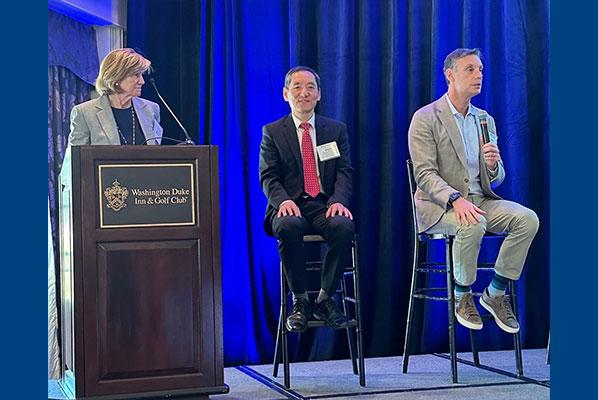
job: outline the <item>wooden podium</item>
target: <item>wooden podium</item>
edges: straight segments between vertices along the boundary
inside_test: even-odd
[[[178,398],[207,399],[209,394],[227,393],[230,389],[224,384],[223,360],[221,294],[221,264],[219,228],[218,158],[216,146],[74,146],[72,150],[70,179],[61,178],[62,191],[60,200],[62,377],[59,383],[71,399]]]

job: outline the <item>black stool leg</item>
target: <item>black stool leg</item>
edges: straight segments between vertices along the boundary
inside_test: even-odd
[[[278,377],[278,372],[279,364],[281,360],[284,362],[283,353],[281,346],[284,347],[286,342],[286,333],[284,324],[286,319],[286,308],[287,304],[286,283],[284,276],[284,273],[282,261],[280,261],[281,290],[281,304],[280,309],[278,329],[277,328],[276,346],[274,356],[273,373],[273,377]]]
[[[359,383],[362,387],[366,386],[365,373],[365,368],[363,344],[361,320],[361,307],[359,277],[359,273],[360,269],[359,264],[358,241],[358,236],[355,235],[352,251],[353,265],[354,269],[353,273],[353,277],[355,308],[355,315],[357,324],[356,328],[357,342],[357,354],[359,362]]]
[[[475,366],[478,367],[480,366],[479,354],[477,346],[477,335],[475,331],[470,329],[469,331],[470,335],[471,350],[473,355],[473,361]]]
[[[288,333],[285,327],[282,336],[282,356],[283,360],[284,380],[284,385],[286,389],[290,389],[290,366],[288,352]]]
[[[550,330],[549,332],[547,345],[546,352],[546,364],[550,365]]]
[[[279,357],[280,352],[283,364],[284,382],[285,388],[290,389],[290,366],[288,352],[288,332],[285,324],[287,316],[287,286],[285,278],[283,265],[281,260],[280,265],[281,287],[281,305],[279,323],[279,333],[277,336],[277,348],[275,352],[274,363],[274,371],[273,376],[277,377],[278,373]],[[281,347],[279,350],[278,340],[280,336],[281,342]]]
[[[282,332],[283,328],[282,305],[281,309],[277,331],[276,340],[276,344],[274,356],[273,377],[278,377],[278,370],[279,364],[281,360],[281,356],[282,350],[281,352],[282,340]]]
[[[514,346],[516,361],[517,375],[519,378],[523,377],[523,368],[521,347],[520,336],[520,332],[516,332],[518,333],[513,334]],[[511,296],[513,311],[515,316],[519,321],[517,301],[517,297],[515,283],[511,280],[509,283],[509,289]]]
[[[451,365],[453,383],[458,383],[457,366],[456,344],[455,333],[455,301],[453,279],[453,263],[452,250],[453,238],[449,237],[445,239],[446,253],[447,279],[448,309],[449,313],[448,317],[449,325],[449,342]]]
[[[348,343],[350,356],[352,364],[353,372],[356,376],[358,373],[356,354],[354,340],[353,328],[348,326],[346,329]],[[343,311],[349,320],[349,316],[347,302],[347,286],[345,282],[345,274],[344,272],[340,282],[341,288],[341,292]]]
[[[417,286],[417,270],[419,262],[419,242],[416,237],[414,244],[414,254],[412,270],[412,276],[409,300],[407,320],[405,338],[404,342],[403,363],[403,373],[407,373],[410,351],[410,347],[412,331],[412,324],[415,302],[414,296]]]

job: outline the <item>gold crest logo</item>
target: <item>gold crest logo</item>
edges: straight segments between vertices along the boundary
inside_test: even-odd
[[[107,201],[107,207],[117,212],[126,207],[126,200],[129,194],[129,192],[127,188],[123,186],[115,179],[113,183],[104,190],[104,194]]]

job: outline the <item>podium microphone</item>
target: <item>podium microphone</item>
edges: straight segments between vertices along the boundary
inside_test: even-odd
[[[187,131],[161,95],[155,83],[154,78],[152,74],[153,70],[150,65],[150,69],[148,69],[148,74],[149,80],[159,98],[175,120],[184,133],[185,137],[185,141],[182,141],[176,145],[195,145],[195,144],[189,135]]]
[[[169,140],[176,143],[177,143],[177,145],[189,144],[185,141],[181,140],[165,136],[152,136],[154,137],[147,138],[143,143],[144,145],[148,143],[148,142],[152,140],[156,140],[160,139],[160,141],[165,140]],[[159,144],[161,143],[156,143]]]
[[[483,145],[490,142],[490,138],[488,130],[487,114],[482,112],[479,116],[480,127],[481,129]]]

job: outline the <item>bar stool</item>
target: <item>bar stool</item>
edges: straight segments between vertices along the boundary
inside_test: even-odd
[[[454,239],[454,235],[438,234],[418,234],[414,196],[416,189],[412,160],[407,160],[407,170],[409,183],[413,224],[413,238],[414,242],[412,278],[403,355],[403,373],[407,373],[410,353],[410,346],[414,309],[414,300],[418,299],[423,300],[448,301],[448,315],[449,349],[453,384],[458,382],[456,345],[455,330],[455,304],[452,247]],[[430,262],[427,258],[427,252],[424,253],[424,259],[420,261],[420,255],[430,242],[443,239],[445,243],[445,262]],[[422,274],[433,274],[436,273],[446,274],[447,287],[420,287],[418,277]],[[523,366],[519,331],[513,335],[517,374],[518,378],[523,376]],[[476,335],[473,330],[469,330],[472,354],[475,366],[480,366]],[[509,288],[514,314],[518,315],[517,309],[516,286],[514,281],[509,281]],[[494,263],[478,263],[478,271],[494,271]],[[484,240],[499,240],[505,236],[488,233],[484,235]],[[493,320],[492,315],[482,315],[482,320]],[[481,296],[481,292],[472,294],[477,297]]]
[[[341,295],[343,311],[349,320],[348,325],[346,329],[350,355],[354,374],[359,376],[359,386],[365,386],[365,367],[363,351],[363,341],[362,337],[359,280],[358,249],[358,235],[355,234],[351,244],[352,252],[351,263],[346,267],[340,282],[340,288],[335,292]],[[278,368],[281,361],[283,365],[285,388],[290,389],[290,362],[288,352],[288,342],[287,335],[292,332],[288,331],[285,324],[288,315],[287,306],[287,300],[291,294],[285,278],[282,260],[280,264],[281,288],[281,304],[273,366],[273,376],[278,378]],[[326,244],[325,238],[319,235],[304,235],[303,240],[304,245],[313,243],[320,244]],[[309,273],[321,271],[322,260],[306,262],[306,270]],[[308,328],[316,328],[327,327],[323,321],[311,319],[308,323]],[[318,286],[317,290],[307,290],[308,295],[316,297],[320,290]]]

